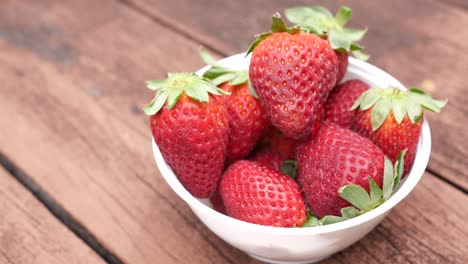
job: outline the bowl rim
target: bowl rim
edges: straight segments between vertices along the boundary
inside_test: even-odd
[[[244,229],[260,233],[299,236],[328,233],[351,228],[359,225],[385,214],[405,198],[414,188],[423,176],[428,163],[431,150],[431,138],[430,129],[427,121],[424,117],[421,134],[418,143],[417,151],[412,169],[408,175],[402,182],[398,190],[384,203],[371,211],[357,217],[340,222],[328,225],[303,228],[287,228],[258,225],[233,218],[218,212],[212,208],[203,203],[203,199],[198,199],[193,196],[185,189],[164,159],[152,136],[152,147],[155,160],[162,176],[177,195],[181,197],[195,212],[198,218],[200,212],[211,216],[217,221],[224,222],[226,226],[237,226]],[[369,74],[385,79],[392,86],[400,87],[404,90],[407,90],[401,83],[392,76],[379,68],[368,63],[351,57],[349,57],[348,71],[363,71]],[[232,60],[239,60],[240,56],[245,57],[245,53],[241,53],[222,59],[217,62],[221,63]],[[196,72],[200,76],[211,66],[206,66]]]

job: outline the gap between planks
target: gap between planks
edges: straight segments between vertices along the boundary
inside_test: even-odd
[[[23,186],[29,191],[30,191],[35,198],[47,208],[49,212],[61,222],[64,226],[70,230],[82,241],[100,256],[105,262],[112,264],[121,264],[124,262],[106,248],[96,239],[94,235],[89,232],[88,229],[81,224],[68,212],[46,192],[29,176],[2,153],[0,153],[0,165],[7,171]]]
[[[457,189],[466,195],[468,195],[468,190],[464,188],[460,185],[454,182],[449,179],[444,177],[430,168],[428,167],[427,166],[426,171],[444,182],[453,187],[456,189]]]

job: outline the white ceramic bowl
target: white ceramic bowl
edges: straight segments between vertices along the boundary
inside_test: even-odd
[[[184,188],[163,158],[159,149],[153,140],[152,144],[156,163],[163,177],[174,191],[186,202],[201,221],[212,231],[226,242],[255,258],[270,263],[308,263],[318,261],[346,248],[359,240],[380,223],[387,214],[412,191],[423,175],[429,159],[431,147],[431,137],[429,127],[426,120],[424,120],[421,136],[419,140],[417,152],[412,170],[395,194],[386,202],[377,208],[365,214],[346,221],[325,226],[305,228],[285,228],[262,226],[241,221],[219,213],[211,208],[210,202],[206,199],[198,199],[194,197]],[[372,86],[378,86],[385,87],[389,86],[404,87],[401,83],[387,73],[370,64],[350,57],[349,64],[345,79],[360,79]],[[221,65],[239,69],[248,69],[250,57],[244,58],[245,54],[238,54],[219,61]],[[200,75],[209,68],[205,67],[196,73]]]

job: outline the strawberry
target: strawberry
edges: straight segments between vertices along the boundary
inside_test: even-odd
[[[337,57],[328,42],[315,35],[301,32],[298,28],[290,29],[286,27],[278,13],[273,16],[271,32],[259,35],[257,40],[253,43],[248,52],[253,51],[249,72],[252,87],[263,103],[273,125],[283,132],[286,136],[299,140],[308,138],[318,130],[323,114],[325,100],[336,82],[336,75],[338,70]]]
[[[217,85],[224,90],[230,92],[231,96],[226,96],[224,102],[225,107],[228,113],[228,125],[229,123],[228,138],[229,142],[227,148],[226,165],[245,157],[249,154],[257,143],[265,134],[271,125],[267,113],[258,100],[249,92],[248,83],[248,70],[236,70],[220,66],[214,60],[214,59],[202,50],[200,54],[206,63],[212,66],[208,71],[204,73],[204,77],[211,79],[213,84]]]
[[[302,226],[306,220],[306,206],[299,187],[295,181],[284,174],[252,161],[241,160],[234,163],[228,168],[224,174],[220,184],[220,190],[226,209],[228,215],[237,219],[256,224],[263,225],[281,227],[287,227]]]
[[[218,188],[215,189],[215,191],[209,199],[212,205],[213,209],[219,212],[219,213],[226,214],[226,210],[219,190],[219,186],[218,184]]]
[[[369,140],[352,131],[329,122],[324,122],[321,127],[317,135],[309,140],[298,145],[297,152],[298,181],[302,189],[310,209],[314,215],[321,217],[328,215],[332,215],[339,216],[342,208],[349,206],[349,202],[340,197],[338,191],[341,187],[350,184],[359,185],[367,191],[369,191],[369,186],[368,177],[372,178],[378,186],[382,186],[384,167],[384,160],[385,156],[383,152]]]
[[[264,139],[262,143],[270,148],[271,148],[280,153],[283,158],[289,160],[294,160],[295,158],[296,147],[299,141],[291,138],[286,137],[282,132],[276,129],[272,129],[267,135]]]
[[[281,167],[282,164],[285,160],[279,152],[271,148],[263,148],[259,150],[249,159],[252,161],[258,162],[260,164],[267,167],[277,171],[280,171]]]
[[[307,31],[329,40],[330,44],[335,51],[338,59],[338,69],[336,83],[338,84],[343,78],[346,72],[348,61],[348,54],[351,53],[357,58],[365,60],[369,57],[361,52],[362,47],[356,43],[358,41],[364,36],[367,31],[366,29],[362,30],[358,29],[346,28],[345,25],[350,19],[352,15],[352,9],[343,5],[339,10],[334,17],[329,10],[321,6],[312,6],[310,7],[295,7],[286,9],[285,14],[288,20]]]
[[[337,124],[341,126],[346,128],[350,128],[356,112],[355,110],[350,110],[354,103],[359,97],[364,92],[369,89],[369,85],[359,80],[349,80],[333,89],[328,98],[325,107],[325,114],[324,119]]]
[[[226,92],[218,88],[206,80],[199,77],[192,73],[173,73],[168,75],[168,79],[147,82],[148,88],[156,91],[156,96],[144,109],[146,114],[150,116],[151,127],[153,136],[164,158],[185,188],[194,196],[200,198],[208,198],[214,190],[222,175],[228,141],[228,132],[227,113],[223,104],[218,95],[226,94]]]
[[[415,88],[405,92],[397,88],[373,88],[362,94],[351,109],[358,109],[353,126],[353,130],[370,139],[394,162],[395,162],[400,151],[406,148],[404,175],[405,177],[409,172],[413,163],[416,152],[417,144],[420,136],[423,119],[423,108],[435,112],[440,112],[441,108],[445,106],[448,100],[435,100],[429,95]]]
[[[348,52],[346,51],[335,51],[336,56],[337,54],[338,66],[337,80],[336,82],[337,84],[340,83],[346,73],[348,64]]]

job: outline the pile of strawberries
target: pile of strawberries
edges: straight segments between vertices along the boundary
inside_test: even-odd
[[[321,6],[288,8],[285,15],[295,26],[288,28],[277,12],[272,18],[271,31],[259,35],[248,51],[252,55],[249,70],[235,70],[220,65],[205,52],[200,55],[211,67],[202,77],[189,73],[170,73],[166,79],[147,82],[147,87],[155,91],[156,96],[145,108],[145,113],[150,115],[152,134],[163,156],[185,188],[197,198],[210,198],[215,209],[237,219],[261,225],[284,227],[316,226],[342,221],[370,211],[384,202],[394,193],[401,178],[407,175],[413,163],[423,120],[423,109],[438,112],[447,102],[437,100],[415,88],[403,91],[397,87],[373,88],[361,80],[349,80],[341,82],[346,72],[349,53],[360,59],[367,59],[357,43],[367,31],[344,27],[351,16],[351,8],[341,7],[335,16]]]

